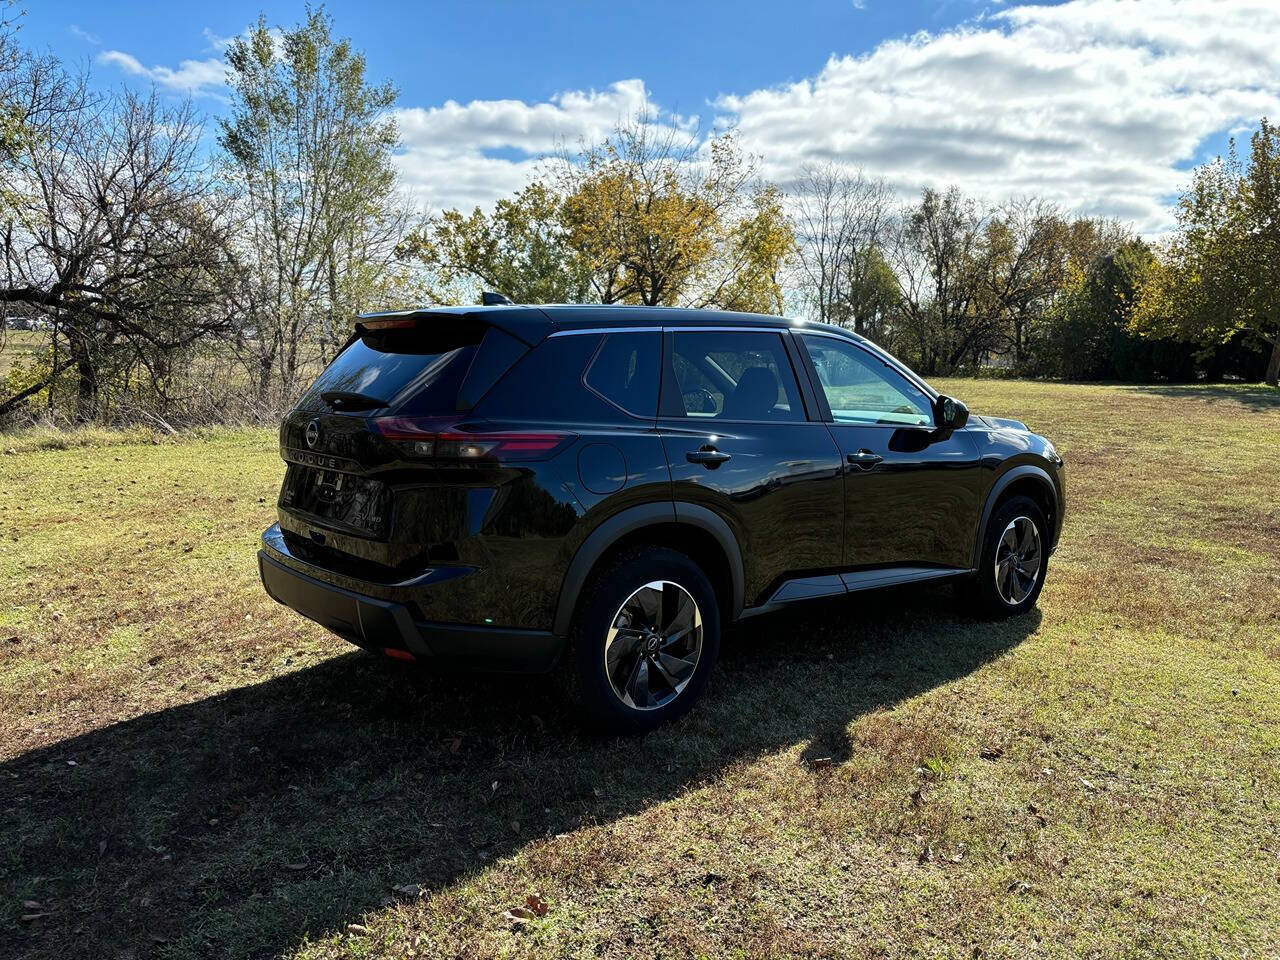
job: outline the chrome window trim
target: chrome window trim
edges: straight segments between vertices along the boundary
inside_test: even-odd
[[[547,339],[569,336],[610,334],[631,332],[636,333],[645,333],[662,332],[663,328],[659,326],[616,326],[610,327],[576,328],[555,331],[548,335]]]
[[[754,333],[767,332],[782,334],[797,329],[790,326],[777,326],[763,324],[756,326],[702,325],[697,326],[687,325],[655,326],[606,326],[558,330],[548,335],[547,339],[566,336],[634,332],[750,332]]]

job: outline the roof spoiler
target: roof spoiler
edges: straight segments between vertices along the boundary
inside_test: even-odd
[[[498,329],[531,346],[542,340],[554,330],[555,326],[543,311],[530,307],[508,304],[506,310],[495,304],[488,309],[449,307],[421,309],[357,315],[355,336],[385,330],[413,328],[424,322],[440,324],[479,324]]]

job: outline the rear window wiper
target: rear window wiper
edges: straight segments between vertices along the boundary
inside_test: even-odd
[[[361,411],[387,407],[386,401],[366,394],[346,391],[325,391],[320,394],[322,400],[333,409],[339,411]]]

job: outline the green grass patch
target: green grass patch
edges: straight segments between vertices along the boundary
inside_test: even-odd
[[[1019,418],[1052,438],[1067,460],[1069,511],[1038,610],[997,625],[957,615],[947,590],[866,595],[748,622],[729,633],[708,700],[681,723],[640,740],[606,741],[583,735],[546,679],[420,674],[363,656],[265,597],[256,581],[256,536],[272,520],[281,467],[272,430],[218,431],[172,439],[147,434],[4,437],[0,454],[0,956],[29,957],[571,957],[692,956],[1181,957],[1270,956],[1280,949],[1280,421],[1280,395],[1261,387],[1138,387],[953,380],[939,385],[982,413]],[[515,926],[502,914],[542,897],[549,911]]]

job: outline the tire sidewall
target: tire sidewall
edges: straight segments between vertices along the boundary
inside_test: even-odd
[[[644,548],[621,555],[594,579],[581,606],[574,631],[572,664],[577,694],[589,716],[607,732],[630,734],[646,732],[671,721],[687,712],[705,693],[719,652],[720,615],[714,591],[704,572],[690,558],[667,548]],[[653,580],[667,580],[678,584],[692,596],[699,608],[703,632],[699,662],[689,683],[672,702],[652,710],[639,710],[626,706],[614,693],[604,670],[604,646],[606,634],[620,606],[636,589]]]
[[[1028,497],[1016,496],[1003,503],[993,512],[986,529],[978,574],[980,600],[983,611],[994,617],[1015,616],[1026,612],[1035,606],[1045,581],[1049,554],[1047,520],[1041,508]],[[1041,552],[1039,571],[1036,582],[1028,596],[1016,605],[1009,604],[1001,597],[996,585],[994,565],[1000,539],[1009,523],[1018,516],[1027,516],[1034,523],[1040,538]]]

